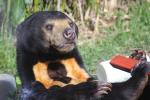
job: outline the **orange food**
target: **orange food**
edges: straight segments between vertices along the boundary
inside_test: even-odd
[[[124,70],[128,72],[132,71],[130,70],[140,61],[130,58],[120,55],[116,55],[118,56],[113,57],[111,61],[110,60],[110,64],[114,67],[118,68],[122,70]]]

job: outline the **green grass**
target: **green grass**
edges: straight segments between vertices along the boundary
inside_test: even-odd
[[[124,23],[122,19],[125,14],[126,13],[122,11],[116,12],[116,14],[118,17],[115,23],[112,27],[105,29],[104,29],[106,34],[102,37],[97,37],[97,39],[95,40],[90,41],[84,44],[79,46],[79,49],[86,65],[89,72],[90,71],[91,73],[95,73],[95,69],[99,61],[107,60],[111,58],[113,56],[119,53],[124,54],[130,54],[130,50],[134,48],[140,48],[145,50],[150,51],[150,45],[149,47],[150,41],[150,7],[149,9],[150,5],[149,3],[145,3],[141,4],[136,4],[131,6],[129,11],[129,15],[131,19],[129,23],[129,30],[127,33],[124,27]],[[0,38],[0,73],[6,72],[15,74],[16,72],[15,49],[14,42],[12,42],[12,39],[5,40],[5,41]]]
[[[131,18],[130,22],[129,23],[129,29],[128,33],[123,26],[123,22],[122,19],[125,13],[120,11],[115,14],[118,16],[118,17],[114,25],[111,27],[104,30],[108,33],[103,37],[100,37],[95,40],[80,46],[81,55],[83,56],[86,66],[88,66],[88,70],[92,73],[95,73],[95,69],[98,63],[99,62],[105,60],[111,59],[111,57],[117,54],[124,54],[128,55],[132,52],[130,50],[134,49],[135,48],[139,48],[148,51],[150,51],[150,10],[150,4],[148,3],[144,3],[142,4],[130,5],[132,6],[130,9],[129,15]]]
[[[109,35],[104,38],[101,41],[101,39],[93,41],[92,41],[89,43],[85,44],[82,46],[80,46],[81,55],[83,56],[86,66],[88,66],[88,70],[93,73],[95,72],[95,69],[98,63],[98,62],[111,59],[111,57],[117,54],[121,54],[128,55],[132,52],[130,50],[134,49],[135,48],[141,48],[141,49],[149,51],[150,50],[150,46],[147,44],[150,43],[150,37],[148,33],[135,33],[127,32],[125,33],[119,33],[115,35]]]
[[[16,58],[15,59],[16,56],[15,51],[15,47],[14,42],[11,42],[14,40],[8,39],[6,40],[0,39],[0,73],[8,73],[15,74],[16,72],[16,60],[15,62]]]

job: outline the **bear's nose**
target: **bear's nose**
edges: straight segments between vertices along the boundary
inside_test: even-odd
[[[64,37],[68,40],[74,40],[76,35],[77,34],[73,31],[75,30],[70,29],[66,29],[64,33],[63,32]]]

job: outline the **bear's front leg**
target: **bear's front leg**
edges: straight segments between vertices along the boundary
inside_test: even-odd
[[[38,82],[34,83],[34,89],[33,89],[34,91],[32,95],[31,94],[31,99],[28,100],[88,100],[95,99],[93,100],[99,99],[104,95],[108,94],[109,91],[111,91],[111,87],[112,87],[110,83],[100,83],[96,80],[92,80],[87,82],[86,82],[75,85],[69,85],[62,87],[56,86],[50,87],[52,88],[47,89],[40,83]]]

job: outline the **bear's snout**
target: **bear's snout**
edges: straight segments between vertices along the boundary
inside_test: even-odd
[[[74,41],[76,36],[76,34],[74,30],[70,28],[66,28],[63,34],[64,38],[70,41]]]

